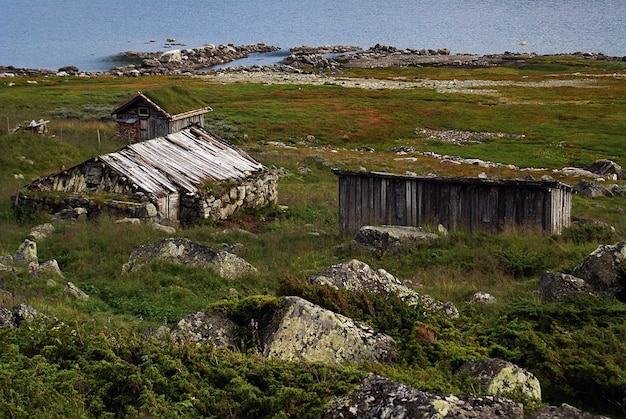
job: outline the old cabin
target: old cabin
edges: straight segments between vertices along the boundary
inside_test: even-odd
[[[277,177],[251,156],[222,139],[198,126],[193,126],[180,131],[146,141],[128,145],[117,151],[96,157],[58,173],[39,179],[28,186],[29,191],[60,191],[77,198],[77,203],[67,204],[67,198],[61,202],[74,207],[87,200],[92,204],[94,200],[104,201],[109,213],[140,218],[153,217],[186,223],[198,218],[225,219],[240,208],[255,208],[277,202]],[[39,208],[56,211],[60,208],[49,208],[53,203],[44,199],[36,203]],[[154,215],[145,208],[150,204],[156,210]]]
[[[570,186],[554,181],[495,180],[472,178],[418,177],[372,172],[361,172],[334,170],[339,179],[339,230],[341,235],[355,234],[363,225],[443,226],[449,230],[455,230],[499,232],[512,227],[540,229],[548,233],[560,234],[563,228],[569,226],[571,221],[571,206],[573,190]]]
[[[195,124],[204,127],[204,114],[213,110],[201,102],[192,94],[180,86],[174,86],[166,88],[152,90],[144,92],[139,92],[127,101],[113,110],[111,114],[116,116],[116,137],[121,140],[129,142],[141,141],[166,135],[179,131],[190,125]]]

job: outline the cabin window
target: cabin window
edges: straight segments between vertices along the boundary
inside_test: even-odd
[[[148,117],[149,115],[149,108],[145,107],[138,107],[138,116],[143,117]]]

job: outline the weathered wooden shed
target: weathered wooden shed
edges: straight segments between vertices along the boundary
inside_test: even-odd
[[[188,221],[199,218],[224,219],[241,207],[258,207],[277,201],[277,177],[260,163],[246,153],[200,127],[194,126],[178,132],[146,141],[128,145],[117,151],[96,157],[58,173],[40,179],[27,186],[30,191],[58,191],[81,196],[92,197],[96,195],[119,197],[118,205],[131,207],[135,204],[150,202],[157,208],[160,218],[166,218],[172,221]]]
[[[570,186],[554,181],[497,180],[473,178],[418,177],[375,172],[362,172],[334,170],[339,179],[339,231],[341,235],[355,234],[363,225],[443,226],[450,230],[455,230],[499,232],[512,227],[539,229],[545,232],[560,234],[563,228],[569,226],[571,221],[571,206],[573,190]]]
[[[213,110],[201,102],[189,92],[180,86],[174,86],[166,88],[152,90],[144,92],[139,92],[127,101],[113,110],[111,114],[116,116],[116,138],[128,142],[141,141],[166,135],[179,131],[190,125],[195,124],[204,127],[204,114]]]

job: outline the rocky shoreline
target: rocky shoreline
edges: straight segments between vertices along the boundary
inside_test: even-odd
[[[538,55],[533,53],[524,54],[507,52],[501,54],[483,55],[452,53],[448,48],[430,49],[401,49],[391,46],[378,44],[366,50],[353,46],[320,46],[316,47],[302,46],[291,48],[290,53],[278,64],[263,66],[258,65],[234,67],[212,71],[213,67],[245,58],[254,53],[278,52],[281,48],[263,43],[256,44],[236,46],[232,44],[216,46],[209,44],[199,48],[170,50],[163,52],[146,52],[128,51],[118,55],[118,60],[125,64],[102,72],[85,72],[74,66],[65,66],[56,70],[48,69],[18,68],[11,66],[0,66],[0,78],[23,77],[72,76],[94,77],[103,76],[132,77],[151,75],[196,75],[200,73],[235,73],[239,72],[276,73],[321,73],[340,74],[344,69],[355,68],[380,68],[394,66],[432,66],[485,67],[515,65],[527,57]],[[626,57],[612,57],[601,53],[578,52],[558,55],[579,57],[587,59],[613,61],[626,61]]]

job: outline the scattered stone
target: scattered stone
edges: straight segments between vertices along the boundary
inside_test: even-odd
[[[626,259],[626,242],[619,242],[614,245],[601,245],[588,256],[581,264],[574,268],[572,275],[585,280],[592,288],[596,294],[610,298],[613,297],[624,298],[625,286],[621,277],[621,273],[623,269],[623,264]]]
[[[37,246],[36,242],[26,239],[18,249],[15,254],[13,259],[15,264],[22,265],[31,265],[38,266]]]
[[[88,215],[88,209],[81,207],[71,208],[64,209],[52,215],[53,222],[54,220],[61,221],[82,221],[87,219]]]
[[[45,223],[34,227],[30,230],[29,238],[34,241],[40,241],[44,239],[54,232],[55,228],[53,224],[49,223]]]
[[[548,302],[558,302],[569,296],[582,295],[593,295],[593,288],[584,280],[575,276],[558,272],[545,271],[540,276],[538,288],[538,295],[541,301]]]
[[[216,347],[233,346],[235,343],[235,339],[238,327],[236,323],[227,318],[215,315],[209,315],[205,312],[199,312],[185,316],[171,329],[171,335],[175,338],[180,337],[183,341],[188,340],[195,343],[205,343],[209,341],[213,343]]]
[[[510,362],[499,359],[486,359],[484,360],[468,361],[459,368],[458,373],[466,373],[476,378],[480,381],[481,388],[485,393],[493,395],[509,395],[515,393],[519,393],[526,397],[537,401],[541,401],[541,387],[538,379],[531,373]]]
[[[141,220],[138,218],[134,218],[124,217],[126,218],[118,219],[115,222],[118,224],[126,224],[139,225],[141,224]]]
[[[363,379],[358,388],[348,395],[334,399],[329,403],[330,408],[321,418],[328,419],[363,418],[369,419],[388,418],[473,418],[490,419],[495,418],[524,419],[523,405],[501,397],[491,396],[438,394],[421,391],[374,374],[370,374]]]
[[[263,352],[265,356],[291,361],[321,362],[329,364],[360,363],[367,362],[381,362],[388,363],[394,361],[397,357],[392,338],[376,331],[366,324],[357,322],[344,316],[325,309],[299,297],[288,296],[284,298],[284,309],[279,313],[275,313],[275,322],[267,328],[267,332],[264,338],[265,346]]]
[[[66,296],[77,299],[82,301],[86,301],[89,300],[89,295],[88,295],[83,291],[72,283],[73,282],[68,282],[64,290],[63,294]]]
[[[385,255],[393,255],[402,253],[431,241],[438,237],[436,234],[428,232],[419,227],[405,226],[382,225],[380,226],[364,226],[359,229],[352,242],[352,247],[355,252],[374,257],[381,257]]]
[[[493,304],[497,303],[497,299],[489,293],[481,291],[478,291],[470,297],[469,302],[475,304]]]
[[[460,314],[452,302],[445,303],[438,301],[427,295],[420,295],[404,285],[395,277],[384,269],[374,270],[366,263],[353,259],[348,262],[334,265],[308,277],[309,282],[338,289],[342,288],[351,291],[366,290],[373,293],[384,295],[395,294],[411,307],[419,305],[434,311],[441,311],[450,317],[456,317]]]
[[[178,263],[203,269],[211,270],[221,277],[232,280],[245,276],[257,274],[257,270],[245,260],[231,253],[193,242],[183,238],[169,238],[152,244],[138,247],[131,254],[128,261],[122,268],[122,273],[134,271],[156,260],[162,260],[174,263]]]
[[[157,223],[153,223],[152,226],[153,229],[165,232],[166,233],[169,235],[172,235],[176,233],[176,228],[169,226],[164,225]]]

